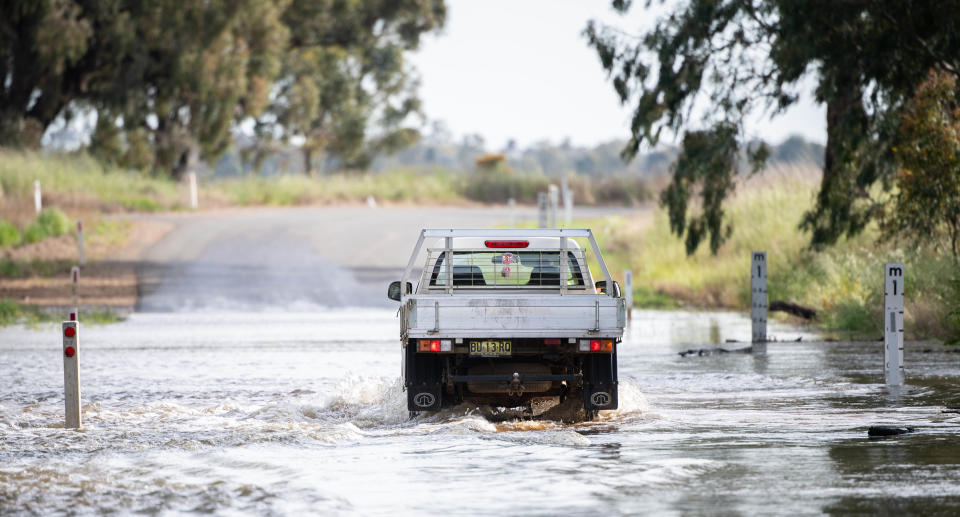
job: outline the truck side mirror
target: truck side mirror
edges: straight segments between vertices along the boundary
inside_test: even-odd
[[[599,293],[604,294],[608,294],[607,288],[607,284],[606,280],[602,280],[595,283],[595,287]],[[622,294],[620,286],[618,282],[614,280],[614,294],[616,298],[621,298]]]
[[[388,298],[396,301],[400,301],[402,297],[401,292],[401,281],[394,281],[389,285],[388,290]],[[406,294],[412,294],[412,283],[407,281],[406,286]]]

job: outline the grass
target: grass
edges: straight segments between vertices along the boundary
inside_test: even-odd
[[[687,258],[682,241],[670,233],[667,216],[663,210],[658,210],[646,221],[611,218],[588,223],[596,232],[609,266],[620,276],[628,268],[634,272],[634,300],[642,307],[670,308],[679,305],[700,308],[727,308],[745,310],[749,307],[749,271],[751,251],[766,251],[769,268],[768,285],[769,299],[791,301],[818,310],[818,326],[845,337],[874,339],[882,335],[882,272],[884,262],[904,262],[906,271],[906,302],[905,321],[908,339],[939,338],[949,340],[960,334],[960,281],[951,257],[930,249],[906,249],[890,243],[877,243],[878,232],[875,226],[820,253],[808,249],[809,235],[800,231],[798,225],[805,210],[812,206],[818,183],[815,174],[781,171],[770,174],[761,182],[751,182],[741,187],[726,210],[734,226],[732,236],[715,257],[705,248]]]
[[[376,201],[442,204],[475,201],[485,203],[505,203],[510,197],[521,203],[535,203],[537,193],[545,191],[550,183],[558,184],[560,180],[536,174],[493,172],[458,173],[439,169],[431,171],[398,170],[381,173],[344,173],[310,177],[300,174],[282,174],[269,177],[250,175],[219,179],[200,178],[200,206],[300,205],[363,202],[371,195]],[[32,206],[34,180],[40,182],[45,203],[72,208],[78,206],[106,211],[150,212],[183,209],[187,198],[187,187],[166,177],[105,165],[82,153],[53,154],[0,150],[0,186],[5,195],[19,200],[23,207]],[[578,205],[609,204],[630,204],[651,199],[654,191],[649,181],[641,178],[613,178],[595,179],[572,177],[569,182]]]
[[[64,321],[67,316],[59,312],[42,309],[34,306],[25,306],[8,299],[0,299],[0,326],[7,326],[17,324],[22,324],[28,326],[36,326],[42,324]],[[124,321],[124,317],[109,309],[97,309],[80,312],[81,323],[95,325],[104,325]]]
[[[45,202],[49,199],[78,202],[91,200],[108,205],[123,206],[146,199],[165,207],[171,207],[179,198],[177,184],[165,178],[154,177],[148,174],[104,165],[83,153],[52,154],[3,150],[0,153],[0,183],[6,196],[32,199],[35,180],[40,182]]]

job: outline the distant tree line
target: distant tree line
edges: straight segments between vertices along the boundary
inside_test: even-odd
[[[246,148],[251,161],[261,159],[277,144],[298,146],[305,171],[313,171],[318,154],[335,153],[344,167],[365,167],[376,154],[400,148],[416,140],[420,107],[411,70],[403,54],[418,47],[422,33],[442,27],[447,12],[443,0],[152,0],[11,0],[0,2],[0,146],[36,147],[52,124],[95,114],[96,125],[91,138],[91,151],[101,158],[125,166],[155,169],[179,177],[196,158],[213,161],[232,145],[236,130],[243,126],[256,135],[256,145]]]
[[[567,141],[556,143],[541,141],[522,148],[512,140],[500,149],[490,148],[480,135],[468,134],[457,141],[442,123],[436,122],[420,141],[390,156],[377,158],[373,163],[374,170],[386,170],[400,168],[430,169],[439,168],[455,171],[474,171],[477,157],[491,152],[504,153],[509,169],[519,172],[558,176],[573,174],[586,177],[666,175],[677,158],[678,148],[663,144],[628,161],[624,160],[621,152],[627,141],[615,140],[591,146],[576,146]],[[799,136],[791,136],[782,142],[769,144],[770,163],[822,165],[823,146]]]

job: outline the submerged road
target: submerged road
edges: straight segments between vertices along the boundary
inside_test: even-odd
[[[141,286],[137,310],[141,312],[202,311],[259,311],[275,309],[314,309],[318,307],[389,307],[385,292],[390,281],[398,280],[422,227],[479,228],[507,224],[511,218],[507,207],[452,208],[340,206],[223,210],[196,214],[158,216],[175,224],[175,229],[146,252],[138,272]],[[576,214],[578,218],[592,218],[615,213],[626,214],[633,210],[622,208],[579,208]],[[516,210],[517,222],[535,218],[535,209],[521,208]]]

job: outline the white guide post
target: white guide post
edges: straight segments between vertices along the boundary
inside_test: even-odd
[[[78,334],[79,323],[75,321],[67,321],[62,323],[64,371],[65,415],[65,428],[81,428],[81,409],[80,402],[81,398],[79,374],[79,338]]]
[[[538,212],[538,228],[548,228],[547,207],[547,194],[544,192],[539,192],[537,196]]]
[[[69,319],[72,321],[79,321],[78,287],[78,283],[80,268],[74,265],[71,269],[72,295],[72,311]]]
[[[34,184],[34,195],[35,211],[38,215],[42,210],[42,203],[41,188],[39,180],[36,180]]]
[[[189,192],[190,200],[190,208],[196,210],[198,207],[198,199],[197,180],[195,172],[189,172],[188,175]]]
[[[551,184],[548,188],[549,206],[549,213],[548,228],[555,228],[559,227],[557,216],[559,207],[559,188],[555,185]]]
[[[885,350],[884,371],[886,385],[901,386],[904,382],[904,346],[903,342],[904,330],[903,322],[904,308],[904,265],[900,263],[886,263],[884,269],[884,338]]]
[[[767,311],[768,307],[767,292],[767,270],[766,253],[754,251],[752,255],[751,268],[751,311],[753,351],[761,353],[766,352],[767,332]]]
[[[514,198],[509,198],[507,202],[509,214],[509,226],[513,229],[516,225],[516,202]]]
[[[78,220],[76,224],[77,234],[78,258],[78,264],[82,266],[86,264],[85,253],[84,238],[82,220]]]
[[[628,321],[632,316],[632,309],[634,304],[633,289],[633,278],[631,270],[626,270],[624,274],[624,294]]]
[[[565,224],[568,226],[572,224],[573,211],[574,193],[571,189],[566,189],[563,193],[564,215]]]

